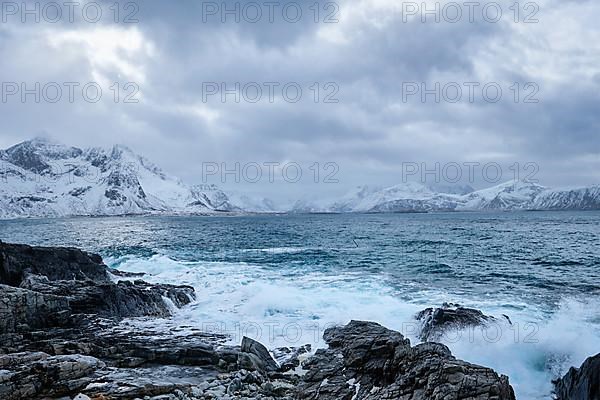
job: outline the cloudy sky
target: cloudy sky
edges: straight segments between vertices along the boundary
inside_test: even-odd
[[[468,7],[463,2],[431,1],[415,3],[397,0],[357,0],[280,2],[123,1],[115,7],[112,2],[78,2],[70,8],[59,3],[37,3],[3,2],[0,26],[0,73],[2,84],[0,148],[37,136],[46,136],[77,147],[124,144],[190,183],[201,183],[208,164],[234,169],[237,162],[254,178],[256,164],[262,165],[263,178],[257,183],[239,182],[228,175],[224,187],[282,195],[343,193],[351,187],[364,184],[390,185],[404,181],[408,171],[440,168],[438,179],[456,176],[457,167],[473,187],[490,186],[485,180],[495,180],[497,168],[483,167],[501,165],[502,181],[511,180],[518,162],[521,177],[530,176],[549,186],[600,183],[600,3],[593,0],[544,0],[514,5],[514,1],[484,2]],[[276,183],[270,183],[266,163],[301,166],[303,177],[299,183],[282,182],[277,168]],[[416,171],[411,180],[422,179]],[[221,183],[214,175],[210,183]]]

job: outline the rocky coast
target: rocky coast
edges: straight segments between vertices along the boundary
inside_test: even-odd
[[[132,318],[167,318],[178,309],[195,301],[195,293],[192,287],[146,283],[141,275],[128,274],[107,268],[100,256],[71,248],[42,248],[0,242],[0,398],[8,400],[23,399],[150,399],[154,400],[233,399],[308,399],[341,400],[393,399],[404,400],[513,400],[515,396],[508,378],[488,368],[457,359],[445,345],[433,341],[443,329],[487,322],[489,318],[478,311],[451,305],[424,311],[415,317],[422,322],[421,343],[413,344],[401,334],[373,322],[355,321],[325,330],[324,338],[327,348],[311,349],[308,345],[295,348],[268,349],[259,342],[245,337],[238,346],[229,345],[226,336],[191,329],[184,333],[134,329],[128,322]],[[587,361],[580,369],[573,368],[563,379],[555,382],[559,399],[598,399],[599,364],[597,356]]]

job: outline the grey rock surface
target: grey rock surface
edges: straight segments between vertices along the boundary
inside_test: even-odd
[[[404,338],[400,333],[389,330],[378,324],[370,322],[353,321],[343,327],[331,328],[326,331],[324,337],[329,346],[327,350],[318,350],[315,355],[304,364],[308,371],[298,388],[299,399],[344,400],[388,399],[409,400],[444,400],[448,399],[513,400],[515,396],[506,376],[500,376],[491,369],[471,364],[454,358],[447,347],[438,343],[425,343],[412,347],[409,340]]]
[[[419,339],[424,342],[429,341],[440,341],[441,337],[446,333],[453,330],[460,330],[471,327],[484,327],[491,323],[499,322],[495,317],[486,315],[479,310],[463,307],[457,304],[449,303],[444,303],[440,308],[428,308],[421,311],[414,318],[421,323],[421,329],[419,335]],[[508,318],[506,322],[510,323]]]
[[[565,376],[555,382],[555,392],[558,400],[600,400],[600,354],[590,357],[584,361],[580,368],[572,367]]]

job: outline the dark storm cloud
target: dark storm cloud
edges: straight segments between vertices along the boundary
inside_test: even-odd
[[[403,21],[402,2],[381,0],[339,1],[338,23],[322,23],[329,10],[321,10],[316,24],[309,2],[298,2],[304,13],[299,22],[289,23],[276,11],[272,24],[265,14],[259,22],[222,20],[220,15],[203,15],[207,3],[138,1],[137,24],[114,23],[110,18],[93,24],[79,18],[75,23],[41,24],[7,23],[0,25],[0,73],[4,81],[81,82],[102,81],[104,98],[96,104],[83,101],[33,104],[14,101],[0,104],[3,123],[0,133],[3,147],[43,132],[66,143],[83,146],[125,143],[186,180],[197,181],[201,162],[297,161],[304,163],[333,161],[339,164],[345,186],[367,183],[394,183],[402,162],[498,162],[508,166],[514,162],[537,162],[540,167],[539,177],[545,184],[597,183],[598,153],[600,50],[596,43],[600,33],[592,17],[600,8],[595,2],[541,1],[537,24],[514,23],[504,3],[505,16],[496,24],[477,18],[473,24],[465,17],[457,23],[422,23],[418,17]],[[228,88],[252,82],[298,83],[304,94],[298,103],[285,102],[278,90],[272,104],[265,98],[254,104],[228,96],[224,104],[218,94],[202,99],[207,82],[225,83]],[[435,83],[494,82],[503,89],[503,98],[495,104],[484,100],[479,92],[472,103],[464,92],[460,102],[435,102],[430,94],[423,103],[419,95],[404,97],[407,81],[435,88]],[[135,82],[139,87],[139,104],[114,103],[111,82]],[[537,103],[523,103],[526,82],[538,85]],[[337,84],[336,103],[324,103],[326,83]],[[520,102],[513,101],[512,85],[519,83]],[[319,102],[313,102],[312,84],[319,83]],[[236,1],[217,2],[218,7],[235,8]],[[105,11],[113,2],[101,2]],[[314,187],[318,192],[332,188]],[[238,2],[241,9],[249,2]]]

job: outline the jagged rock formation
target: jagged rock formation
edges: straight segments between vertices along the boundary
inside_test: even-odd
[[[0,283],[18,287],[25,279],[27,275],[35,275],[44,276],[52,281],[67,280],[106,282],[111,282],[107,267],[103,264],[100,256],[87,253],[77,249],[32,247],[26,245],[8,244],[0,242]]]
[[[320,350],[303,366],[309,370],[298,388],[299,398],[304,399],[337,400],[341,399],[348,400],[387,399],[408,400],[479,399],[514,400],[515,396],[506,376],[500,376],[491,369],[471,364],[454,358],[447,347],[438,343],[425,343],[411,347],[409,340],[404,338],[400,333],[389,330],[375,323],[352,321],[346,327],[328,329],[323,337],[329,346],[328,350]]]
[[[269,372],[273,372],[278,371],[280,367],[273,359],[265,346],[258,342],[246,337],[244,337],[242,341],[240,354],[238,358],[238,367],[251,370],[259,370]]]
[[[193,288],[184,286],[152,285],[139,280],[134,282],[126,281],[115,283],[110,279],[109,270],[98,255],[89,254],[76,249],[34,247],[10,244],[0,242],[0,290],[3,300],[0,304],[0,317],[4,317],[0,323],[3,333],[13,332],[53,326],[63,326],[69,324],[73,316],[79,314],[90,314],[112,318],[118,318],[142,316],[170,316],[169,305],[165,303],[165,297],[178,307],[189,303],[194,297]]]
[[[471,327],[485,327],[487,324],[498,321],[495,317],[485,315],[479,310],[462,307],[458,304],[444,303],[440,308],[428,308],[421,311],[414,318],[421,323],[421,329],[419,333],[419,337],[423,342],[430,341],[439,341],[444,334],[450,330],[460,330]]]
[[[600,400],[600,354],[590,357],[584,361],[580,368],[572,367],[564,377],[555,382],[555,392],[558,400]]]
[[[227,394],[244,393],[260,398],[279,393],[283,395],[293,389],[298,378],[291,376],[284,379],[268,378],[267,373],[279,373],[279,366],[263,345],[244,337],[243,346],[225,346],[226,337],[194,330],[182,336],[160,330],[132,328],[123,318],[132,317],[169,317],[173,307],[181,307],[191,302],[195,295],[192,287],[150,284],[143,282],[138,275],[109,270],[98,256],[75,249],[34,247],[0,243],[0,397],[6,400],[72,397],[80,393],[80,397],[126,399],[160,396],[177,396],[181,398],[227,398]],[[295,349],[278,349],[279,359],[285,365],[299,365],[298,356],[303,353]],[[115,275],[126,280],[114,282]]]

